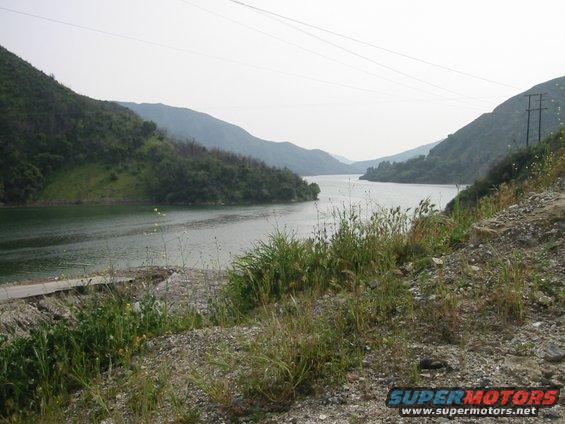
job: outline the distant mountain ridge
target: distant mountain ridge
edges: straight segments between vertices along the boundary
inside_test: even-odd
[[[344,156],[335,154],[331,154],[332,157],[345,164],[350,165],[356,161],[354,161]]]
[[[537,85],[526,91],[510,98],[498,106],[491,113],[485,113],[447,138],[429,151],[428,157],[411,159],[406,162],[393,164],[383,161],[375,168],[370,168],[362,178],[374,181],[412,183],[471,183],[477,178],[485,175],[492,165],[513,151],[525,145],[527,118],[526,110],[528,103],[525,95],[529,93],[545,93],[543,106],[548,108],[542,112],[542,127],[541,140],[557,131],[564,123],[561,113],[565,106],[565,75]],[[538,115],[535,111],[530,118],[530,144],[538,143]],[[537,97],[533,97],[532,107],[538,107]]]
[[[305,149],[288,142],[275,142],[261,139],[254,136],[242,128],[219,119],[207,114],[186,108],[174,107],[162,104],[156,104],[124,102],[117,102],[138,114],[141,118],[155,122],[158,126],[164,129],[172,136],[182,140],[193,139],[208,148],[215,148],[255,158],[264,162],[268,165],[283,168],[287,168],[300,175],[350,174],[358,172],[346,164],[341,162],[328,153],[319,149]]]
[[[381,162],[387,161],[392,163],[395,162],[403,162],[416,157],[424,155],[425,156],[429,153],[432,148],[439,144],[442,140],[430,143],[411,149],[402,152],[397,154],[383,157],[371,160],[353,162],[351,165],[353,167],[361,173],[365,173],[369,167],[377,167]]]

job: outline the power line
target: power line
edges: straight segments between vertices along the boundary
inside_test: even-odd
[[[519,88],[509,84],[490,79],[453,68],[416,57],[369,42],[312,24],[271,11],[237,0],[226,0],[233,3],[253,10],[259,12],[265,13],[274,16],[308,27],[324,32],[364,45],[368,46],[399,56],[431,66],[472,78],[510,88]]]
[[[428,94],[436,95],[438,94],[432,92],[397,81],[371,72],[364,69],[339,60],[305,47],[301,45],[287,40],[281,37],[251,26],[222,14],[186,0],[177,0],[183,3],[221,18],[233,23],[264,35],[307,52],[339,64],[364,73],[377,78],[418,91]],[[389,96],[393,96],[392,94],[388,94]]]
[[[279,74],[339,87],[385,95],[390,94],[369,88],[356,86],[309,76],[271,68],[209,54],[193,50],[153,41],[132,36],[125,34],[108,31],[57,19],[0,6],[0,9],[8,12],[63,25],[77,29],[84,30],[117,38],[133,41],[151,46],[183,53],[191,54],[200,56],[215,60]]]
[[[244,105],[238,105],[234,104],[228,105],[221,105],[215,104],[206,106],[207,108],[228,109],[249,109],[278,108],[312,107],[335,106],[364,106],[382,104],[387,104],[413,102],[416,103],[421,102],[425,103],[432,102],[439,102],[439,103],[459,100],[459,98],[437,98],[433,99],[427,98],[417,98],[407,99],[397,98],[395,99],[386,99],[363,102],[337,102],[315,103],[303,103],[281,104]],[[469,107],[475,109],[481,110],[472,105],[467,106],[465,105],[456,105],[459,107]]]
[[[74,28],[93,32],[140,43],[148,45],[178,52],[191,54],[246,67],[293,77],[318,82],[324,84],[361,91],[365,91],[388,96],[390,94],[369,88],[356,86],[317,78],[306,75],[289,72],[249,63],[201,52],[194,50],[174,46],[128,35],[104,30],[48,17],[0,6],[0,10],[59,24],[68,26]]]
[[[464,94],[441,86],[437,84],[427,81],[404,72],[385,64],[379,62],[367,56],[358,53],[350,49],[326,39],[308,31],[290,24],[273,16],[263,15],[266,17],[298,31],[322,42],[346,52],[346,53],[350,54],[403,76],[433,87],[450,93],[456,95],[470,99],[474,98]]]

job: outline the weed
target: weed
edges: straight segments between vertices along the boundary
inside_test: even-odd
[[[151,375],[142,370],[138,370],[131,375],[126,383],[126,388],[131,395],[128,401],[128,406],[134,413],[137,420],[141,422],[147,422],[151,416],[151,412],[155,410],[162,401],[166,386],[167,376],[163,367],[156,375]]]
[[[30,410],[43,410],[48,405],[63,404],[69,393],[88,384],[93,377],[100,376],[103,371],[114,366],[128,363],[131,356],[147,338],[169,331],[198,327],[202,322],[198,315],[189,311],[185,314],[173,315],[166,313],[166,308],[151,297],[144,298],[140,303],[139,311],[135,311],[127,298],[116,294],[109,297],[99,298],[76,313],[71,322],[60,322],[55,324],[43,325],[31,331],[30,337],[5,341],[0,344],[0,416],[21,415]]]
[[[527,271],[525,266],[519,257],[515,256],[514,258],[500,261],[499,266],[499,270],[494,289],[491,296],[493,304],[498,315],[506,321],[513,321],[522,322],[525,316],[524,296],[525,282]]]

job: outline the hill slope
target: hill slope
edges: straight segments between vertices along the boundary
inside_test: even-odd
[[[0,46],[0,203],[23,203],[35,200],[70,201],[145,200],[178,203],[196,203],[284,201],[314,199],[318,190],[317,186],[309,185],[291,172],[270,168],[261,162],[218,151],[210,151],[196,144],[180,144],[168,139],[157,130],[154,123],[144,121],[129,110],[112,102],[97,101],[75,93]]]
[[[381,162],[388,161],[392,163],[397,162],[403,162],[416,157],[428,154],[432,148],[439,144],[442,141],[438,141],[430,143],[393,155],[370,160],[353,162],[351,165],[353,167],[359,172],[365,173],[368,168],[378,166]]]
[[[181,108],[158,104],[120,102],[120,104],[132,110],[144,119],[151,120],[170,134],[180,139],[194,139],[206,147],[211,148],[216,148],[252,157],[263,161],[268,165],[281,168],[285,167],[301,175],[344,174],[356,172],[329,154],[319,149],[308,150],[287,142],[276,142],[259,139],[238,126],[223,121],[204,113],[185,108]]]
[[[509,99],[498,106],[490,113],[486,113],[453,134],[433,148],[427,157],[412,159],[407,162],[392,165],[386,162],[379,164],[378,168],[370,169],[362,178],[374,181],[406,182],[415,183],[470,183],[478,177],[485,175],[491,165],[504,157],[511,151],[524,146],[526,136],[527,104],[526,93],[546,93],[544,104],[548,109],[542,112],[542,139],[558,129],[562,123],[561,110],[565,105],[565,77],[560,77],[535,86],[528,90]],[[538,142],[538,117],[535,111],[531,117],[530,142]],[[537,107],[537,103],[533,102],[533,107]]]

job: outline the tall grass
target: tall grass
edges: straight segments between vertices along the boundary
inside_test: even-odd
[[[376,276],[383,276],[404,263],[445,249],[449,241],[448,235],[453,223],[447,219],[428,201],[423,201],[414,211],[403,211],[399,208],[378,210],[367,220],[362,220],[360,211],[356,208],[345,208],[336,213],[337,221],[334,232],[325,227],[320,227],[313,237],[305,240],[298,239],[291,234],[278,232],[235,261],[229,274],[228,297],[239,312],[244,314],[256,307],[270,303],[290,294],[350,289]]]
[[[0,344],[0,417],[17,416],[33,410],[45,411],[50,408],[55,408],[65,403],[69,394],[74,390],[85,386],[92,378],[113,367],[126,364],[147,338],[166,332],[197,327],[201,324],[201,318],[193,312],[177,316],[168,315],[166,308],[151,297],[144,298],[140,303],[139,310],[134,310],[128,299],[118,294],[103,298],[77,312],[73,320],[54,324],[42,325],[32,331],[29,337],[6,341]]]

